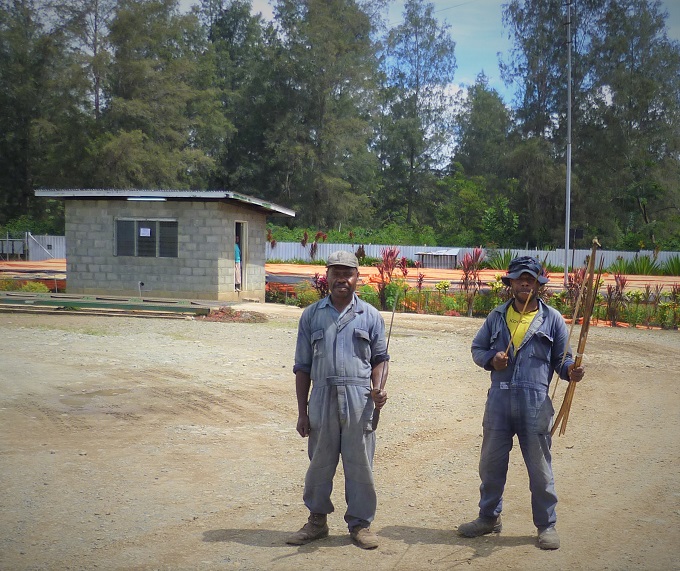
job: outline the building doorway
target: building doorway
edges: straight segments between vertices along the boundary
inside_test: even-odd
[[[234,252],[234,285],[235,291],[242,291],[246,289],[245,279],[247,274],[245,266],[247,253],[246,224],[242,222],[236,222],[235,225]]]

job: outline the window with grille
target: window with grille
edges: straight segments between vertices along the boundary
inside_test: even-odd
[[[116,247],[115,256],[162,257],[178,257],[178,223],[174,220],[164,220],[116,219],[116,236],[115,241]]]

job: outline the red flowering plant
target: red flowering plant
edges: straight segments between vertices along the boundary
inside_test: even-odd
[[[464,293],[467,306],[467,316],[472,317],[474,303],[474,299],[481,289],[482,284],[480,276],[481,264],[484,257],[484,251],[480,248],[475,248],[472,253],[467,252],[463,257],[460,264],[463,272],[461,287]]]
[[[316,273],[312,281],[312,285],[318,293],[320,298],[323,298],[327,296],[329,292],[328,283],[326,276]]]
[[[607,317],[610,322],[612,327],[616,326],[626,302],[626,299],[624,291],[627,283],[627,278],[622,274],[618,272],[614,273],[615,280],[615,285],[607,285],[605,297]]]
[[[416,282],[416,286],[418,293],[417,306],[416,310],[419,314],[422,310],[421,305],[421,300],[423,284],[425,276],[426,275],[419,271]],[[416,267],[419,267],[419,262],[416,262]]]
[[[387,295],[387,289],[393,278],[393,274],[396,268],[399,267],[399,249],[395,246],[391,246],[386,248],[381,249],[381,254],[382,260],[377,266],[380,280],[378,284],[378,292],[380,303],[382,310],[388,310]]]

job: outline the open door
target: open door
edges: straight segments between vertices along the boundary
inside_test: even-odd
[[[245,270],[245,263],[247,251],[247,234],[244,222],[235,222],[235,228],[234,263],[235,263],[234,272],[234,285],[235,291],[242,291],[246,289],[245,277],[247,273]]]

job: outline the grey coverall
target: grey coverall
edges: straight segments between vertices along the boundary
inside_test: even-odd
[[[538,312],[529,327],[519,348],[510,350],[508,367],[498,372],[490,364],[496,353],[505,351],[510,341],[510,333],[506,320],[506,312],[511,300],[491,311],[472,342],[472,356],[476,364],[491,372],[491,386],[488,393],[483,422],[483,438],[479,469],[481,481],[480,492],[479,515],[488,518],[496,517],[502,512],[502,499],[513,441],[513,435],[517,435],[529,476],[534,525],[541,530],[555,524],[557,499],[551,463],[551,427],[554,410],[547,391],[554,370],[564,379],[568,379],[568,368],[574,361],[567,343],[568,331],[563,318],[557,311],[539,300]]]
[[[346,521],[350,530],[357,525],[366,525],[374,520],[377,504],[372,467],[375,448],[375,433],[372,427],[374,404],[370,396],[372,368],[387,359],[384,320],[375,308],[354,295],[352,302],[341,315],[333,306],[329,296],[306,308],[300,318],[295,357],[294,373],[300,370],[310,373],[312,388],[308,404],[310,427],[308,450],[310,464],[305,478],[304,503],[311,513],[327,514],[334,511],[331,496],[334,475],[341,454],[345,476]]]

